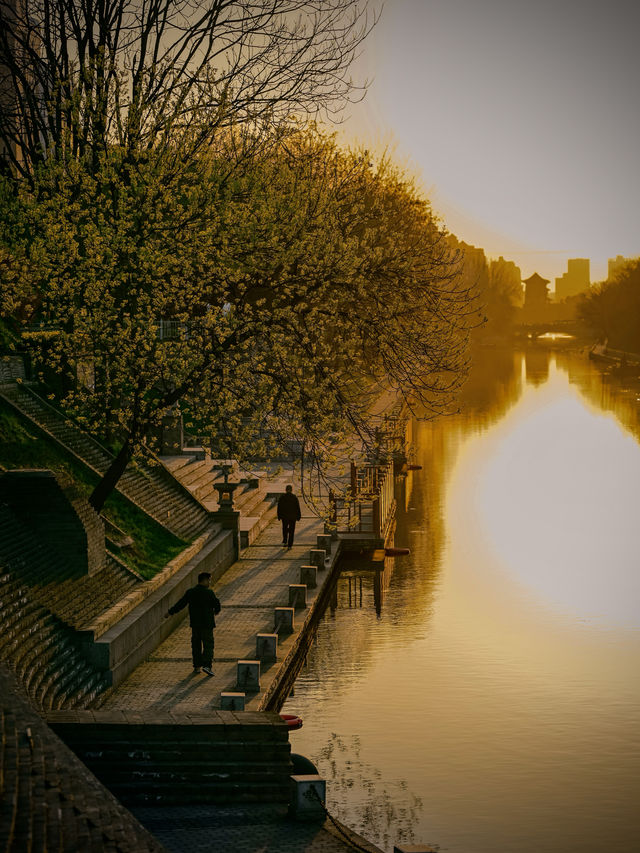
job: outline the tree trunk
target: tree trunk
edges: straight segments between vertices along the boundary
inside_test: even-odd
[[[127,439],[105,473],[102,479],[95,488],[89,499],[89,502],[96,512],[100,513],[107,499],[116,486],[121,476],[124,472],[131,458],[131,444],[129,439]]]

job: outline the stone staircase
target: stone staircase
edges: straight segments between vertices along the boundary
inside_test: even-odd
[[[27,526],[20,522],[8,507],[0,505],[0,565],[9,567],[15,577],[29,584],[35,599],[68,625],[78,630],[127,594],[144,581],[136,573],[107,553],[104,566],[99,571],[78,577],[76,573],[70,572],[64,560],[54,552],[46,548]]]
[[[108,687],[108,682],[104,676],[89,665],[81,654],[76,633],[143,581],[109,554],[102,569],[88,575],[71,575],[63,560],[50,549],[45,548],[29,528],[20,522],[6,505],[0,505],[0,656],[15,671],[34,703],[45,710],[65,707],[86,706]]]
[[[229,481],[238,484],[234,492],[234,509],[240,512],[240,549],[248,547],[274,516],[276,511],[277,496],[274,490],[282,491],[278,484],[269,484],[265,477],[249,472],[242,472],[235,460],[215,460],[202,450],[191,454],[186,453],[181,456],[163,457],[162,461],[168,471],[210,511],[215,511],[219,505],[215,485],[224,483],[224,467],[231,468],[228,474]]]
[[[190,542],[212,525],[208,512],[195,496],[175,481],[161,464],[143,466],[130,464],[118,482],[117,490],[148,515],[179,537]],[[113,460],[113,456],[87,433],[40,397],[30,388],[21,383],[0,384],[0,397],[94,473],[102,476]]]
[[[24,362],[21,356],[0,356],[0,384],[8,383],[12,383],[17,380],[25,380],[25,373]]]
[[[239,718],[228,712],[183,715],[150,711],[142,715],[131,712],[78,711],[46,714],[47,722],[64,742],[111,792],[127,807],[148,804],[159,806],[206,803],[288,802],[292,769],[287,728],[275,713],[245,713]]]
[[[91,668],[81,655],[73,630],[32,598],[30,587],[10,572],[0,569],[0,605],[2,612],[0,643],[0,657],[16,674],[35,705],[45,710],[86,706],[108,687],[105,676]]]

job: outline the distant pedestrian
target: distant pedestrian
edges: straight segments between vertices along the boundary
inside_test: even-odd
[[[291,485],[287,485],[285,493],[279,499],[277,509],[277,516],[282,522],[283,545],[287,544],[288,550],[292,547],[294,536],[296,522],[301,519],[301,512],[298,498],[293,493],[293,489]]]
[[[212,669],[214,646],[213,630],[215,626],[215,615],[219,613],[221,608],[220,601],[210,587],[211,575],[207,572],[201,572],[198,576],[198,584],[187,591],[178,602],[167,611],[166,618],[178,612],[188,605],[191,630],[191,641],[193,665],[194,672],[198,673],[204,671],[209,677],[214,675]]]

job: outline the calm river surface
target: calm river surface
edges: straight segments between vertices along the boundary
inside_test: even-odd
[[[602,853],[640,852],[640,568],[640,393],[610,386],[584,357],[533,350],[525,354],[485,350],[464,392],[462,415],[415,427],[416,461],[424,467],[399,485],[396,545],[410,545],[412,556],[396,559],[377,615],[371,574],[353,562],[339,581],[336,606],[327,611],[305,669],[284,709],[304,717],[304,728],[291,734],[292,749],[311,758],[328,781],[328,803],[333,813],[388,851],[400,840],[428,843],[450,853]]]

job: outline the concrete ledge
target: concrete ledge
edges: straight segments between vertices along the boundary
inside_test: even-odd
[[[188,562],[197,556],[214,537],[219,531],[212,530],[203,534],[173,559],[159,572],[152,578],[142,583],[91,622],[82,626],[81,632],[96,640],[134,609],[146,598],[169,581]]]
[[[313,640],[316,627],[332,594],[333,583],[339,574],[338,565],[342,550],[342,542],[338,539],[327,564],[327,571],[318,585],[318,592],[302,615],[302,621],[296,624],[292,642],[285,656],[279,663],[275,676],[262,695],[258,706],[258,710],[279,710],[289,694]]]
[[[119,684],[168,636],[185,617],[185,611],[165,619],[166,612],[190,587],[196,585],[198,572],[211,571],[213,584],[220,578],[235,559],[232,531],[223,531],[198,550],[177,569],[170,565],[154,579],[143,600],[97,638],[92,630],[81,632],[82,650],[86,658],[92,666],[106,673],[111,685]],[[187,549],[177,560],[192,549]]]
[[[273,500],[270,496],[264,495],[263,503],[272,503],[261,515],[255,516],[243,516],[241,507],[240,510],[240,550],[243,550],[251,545],[257,539],[259,535],[269,524],[276,514],[277,508]]]

